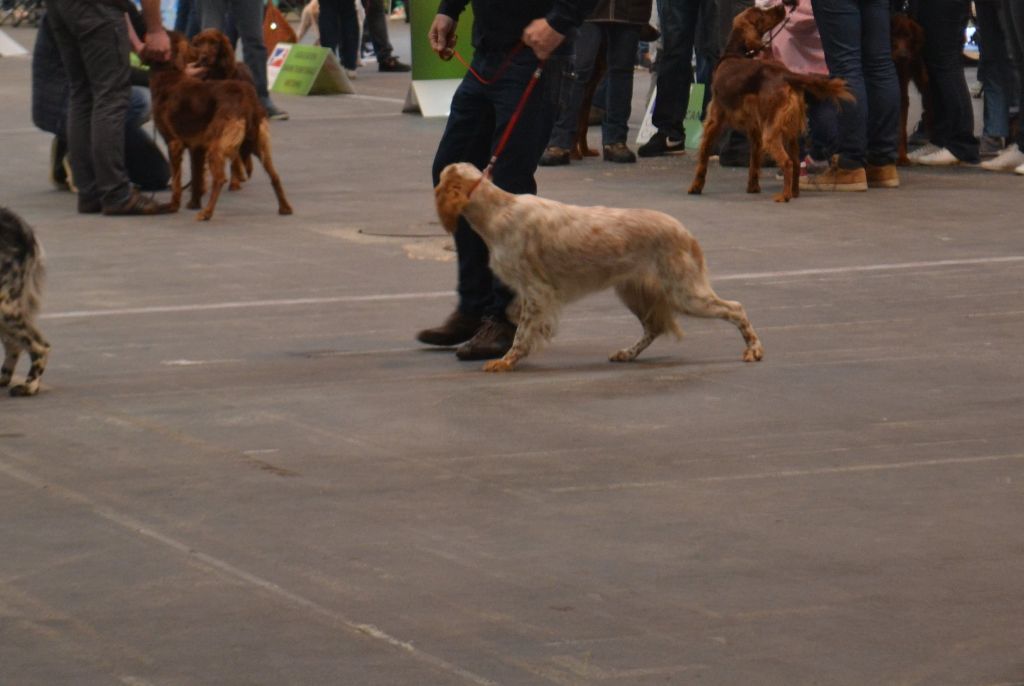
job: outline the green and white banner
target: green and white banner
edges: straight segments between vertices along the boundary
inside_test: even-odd
[[[316,46],[298,44],[278,43],[268,59],[268,86],[272,92],[292,95],[347,94],[355,92],[347,75],[340,65],[335,55],[329,49]]]
[[[448,117],[452,97],[467,69],[455,59],[448,61],[441,60],[431,47],[427,37],[441,0],[416,0],[416,7],[411,16],[412,80],[403,112],[419,112],[425,117]],[[468,6],[458,20],[456,49],[468,61],[472,60],[473,51],[471,40],[473,22],[472,9]]]

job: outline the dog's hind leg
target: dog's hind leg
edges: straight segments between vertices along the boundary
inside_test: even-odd
[[[10,383],[14,372],[22,349],[13,338],[3,334],[1,337],[5,354],[3,363],[0,369],[0,387],[7,387]]]
[[[681,333],[673,318],[673,312],[667,301],[662,297],[652,297],[651,292],[640,285],[628,283],[616,287],[616,292],[622,301],[639,320],[643,327],[643,335],[633,345],[613,353],[608,359],[613,362],[626,362],[634,360],[642,352],[660,335],[667,330],[674,330],[677,335]]]
[[[688,191],[689,194],[701,194],[705,184],[708,164],[713,147],[722,131],[725,123],[724,115],[714,100],[712,100],[706,117],[702,141],[698,155],[698,161],[694,179]]]
[[[268,121],[265,119],[260,122],[257,149],[256,154],[271,180],[279,205],[279,215],[290,215],[293,211],[285,195],[282,183],[273,164],[271,150],[269,127]]]
[[[18,343],[29,351],[31,363],[30,371],[23,384],[12,387],[10,391],[10,396],[28,396],[37,395],[39,388],[40,378],[45,370],[49,352],[50,346],[40,333],[31,323],[22,322],[21,326],[22,330]]]
[[[767,150],[777,162],[783,174],[784,179],[782,191],[774,196],[775,202],[788,202],[793,196],[792,188],[794,173],[794,166],[791,147],[783,143],[782,136],[774,130],[769,132],[771,137],[767,139]]]
[[[790,182],[791,193],[793,198],[799,197],[800,193],[799,181],[800,179],[800,162],[799,141],[799,137],[794,137],[789,140],[788,148],[789,150],[789,158],[792,162],[793,168],[792,178]]]
[[[677,292],[674,299],[676,306],[682,313],[692,316],[706,318],[720,318],[732,322],[740,331],[746,343],[743,360],[748,362],[759,361],[763,358],[763,347],[747,316],[742,304],[736,301],[723,300],[716,295],[709,285],[696,287],[694,292]]]
[[[190,200],[186,207],[189,209],[199,209],[202,205],[202,197],[205,191],[206,155],[206,150],[202,146],[189,150],[189,154],[191,163]]]
[[[761,131],[747,129],[747,134],[750,145],[750,153],[748,171],[748,178],[747,193],[757,194],[761,192],[760,183],[760,171],[764,149],[764,145]]]

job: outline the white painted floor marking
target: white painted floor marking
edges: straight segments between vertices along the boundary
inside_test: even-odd
[[[58,312],[40,315],[42,319],[73,319],[112,316],[158,314],[252,308],[287,307],[313,305],[454,298],[455,294],[453,290],[432,292],[406,293],[262,300],[252,301],[232,301],[216,303],[141,307],[99,310],[85,310]],[[998,256],[983,258],[883,264],[771,272],[757,272],[712,276],[712,282],[758,280],[853,273],[893,271],[1024,262],[1024,256]]]

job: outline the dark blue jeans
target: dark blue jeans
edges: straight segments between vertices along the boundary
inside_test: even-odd
[[[661,24],[662,46],[657,57],[657,93],[651,121],[659,132],[677,140],[685,137],[683,122],[689,98],[689,86],[693,83],[694,77],[692,62],[696,32],[700,21],[715,6],[711,0],[656,0]]]
[[[919,4],[917,19],[926,32],[924,56],[930,82],[933,106],[931,143],[946,148],[962,161],[972,163],[980,161],[978,140],[974,135],[974,119],[972,102],[966,81],[962,56],[963,34],[969,11],[969,0],[928,0]]]
[[[1018,76],[1017,83],[1019,90],[1017,94],[1017,102],[1024,108],[1024,0],[1008,0],[1005,5],[1007,22],[1006,29],[1010,49],[1010,53],[1016,67]],[[1024,151],[1024,126],[1019,126],[1016,142],[1020,149]]]
[[[484,85],[468,72],[453,97],[449,118],[433,163],[432,175],[434,186],[439,182],[441,172],[449,163],[469,162],[481,169],[485,168],[538,64],[536,57],[530,49],[522,49],[513,56],[505,69],[491,85]],[[515,194],[535,193],[537,188],[534,176],[539,159],[549,139],[557,111],[560,76],[566,57],[551,57],[493,171],[493,181],[500,188]],[[506,310],[515,295],[490,271],[488,250],[485,243],[461,217],[454,236],[457,251],[459,310],[466,314],[504,319]],[[506,54],[477,53],[472,60],[472,67],[486,79],[498,74]]]
[[[628,135],[628,123],[631,112],[635,52],[639,41],[640,26],[626,23],[604,23],[584,22],[577,35],[575,42],[575,75],[570,84],[567,104],[561,110],[551,136],[550,145],[566,149],[572,149],[576,137],[578,116],[586,86],[592,77],[595,63],[603,40],[606,40],[607,72],[603,100],[598,100],[596,93],[594,105],[605,110],[602,132],[603,144],[625,143]]]
[[[992,0],[976,1],[976,37],[980,50],[980,57],[978,69],[978,78],[983,84],[984,109],[983,114],[983,133],[988,136],[1005,138],[1009,136],[1009,108],[1012,97],[1015,80],[1013,65],[1007,52],[1008,38],[1005,32],[1000,3]]]
[[[267,80],[267,53],[264,41],[263,27],[264,5],[263,0],[196,0],[201,16],[201,24],[204,29],[212,28],[225,31],[227,27],[227,16],[229,12],[242,43],[244,61],[252,72],[257,92],[260,98],[265,101],[268,97]]]
[[[844,78],[856,99],[856,103],[843,103],[838,112],[839,137],[837,149],[840,167],[850,169],[863,167],[867,164],[879,166],[892,164],[896,161],[899,112],[899,86],[891,52],[890,33],[890,0],[811,0],[830,73],[834,76]]]
[[[356,70],[360,40],[358,18],[353,0],[321,0],[319,21],[320,45],[337,53],[343,67],[349,70]]]

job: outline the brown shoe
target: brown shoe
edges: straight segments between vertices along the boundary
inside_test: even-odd
[[[128,199],[120,205],[112,207],[103,207],[103,214],[109,216],[144,215],[151,215],[171,213],[177,211],[170,203],[159,203],[151,198],[146,198],[138,191],[133,189],[131,194]]]
[[[490,359],[502,357],[511,348],[516,332],[516,326],[506,321],[501,321],[491,318],[485,318],[480,328],[471,339],[456,349],[457,358],[465,361]]]
[[[420,331],[416,337],[419,342],[431,345],[448,347],[460,344],[471,339],[480,327],[482,321],[479,316],[469,315],[456,310],[449,316],[441,326]]]
[[[866,172],[864,168],[846,169],[833,165],[827,170],[819,174],[804,176],[800,176],[799,185],[801,191],[848,192],[866,191],[868,187]]]
[[[866,167],[866,172],[867,184],[869,188],[898,188],[900,184],[899,175],[895,164],[891,164],[880,166],[876,166],[868,164]]]

